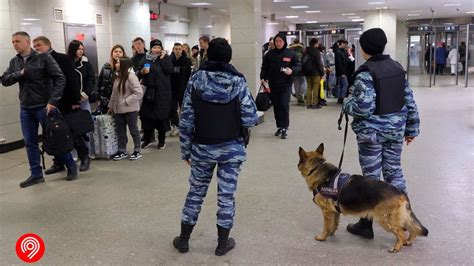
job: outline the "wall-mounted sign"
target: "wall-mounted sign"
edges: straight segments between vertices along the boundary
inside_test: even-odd
[[[299,36],[300,32],[301,31],[280,31],[279,33],[283,34],[288,36],[291,35]]]
[[[330,34],[343,34],[345,33],[345,29],[327,29],[329,30],[324,30],[310,31],[306,31],[306,36],[316,36]]]

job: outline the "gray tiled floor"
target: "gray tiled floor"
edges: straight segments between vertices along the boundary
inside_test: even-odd
[[[59,265],[98,264],[144,265],[149,264],[322,264],[439,264],[473,264],[473,207],[474,145],[473,88],[458,87],[415,88],[415,94],[421,114],[421,136],[403,151],[403,166],[413,207],[418,217],[430,231],[429,237],[417,239],[412,247],[404,247],[399,255],[386,252],[393,243],[393,236],[375,225],[375,240],[363,240],[348,234],[344,227],[355,218],[343,217],[337,234],[324,242],[314,241],[314,235],[322,229],[322,216],[311,200],[312,196],[296,169],[298,145],[310,149],[324,141],[328,159],[336,164],[342,147],[342,132],[335,127],[340,107],[333,104],[320,110],[313,110],[292,106],[290,138],[283,141],[272,136],[275,129],[272,113],[267,113],[265,122],[254,130],[248,152],[248,159],[239,178],[236,221],[232,234],[237,240],[237,247],[223,258],[212,255],[216,244],[215,221],[216,199],[216,185],[213,181],[198,224],[190,242],[191,249],[188,254],[180,254],[172,248],[171,241],[178,232],[180,213],[187,187],[188,168],[180,160],[178,138],[170,138],[166,150],[147,149],[142,160],[134,162],[93,161],[91,170],[73,182],[65,182],[60,174],[46,177],[46,183],[22,190],[17,185],[26,177],[28,169],[24,149],[0,155],[0,265],[21,264],[14,251],[15,242],[20,235],[29,232],[38,233],[45,241],[46,253],[41,263]],[[355,137],[350,133],[343,169],[349,172],[359,174]]]

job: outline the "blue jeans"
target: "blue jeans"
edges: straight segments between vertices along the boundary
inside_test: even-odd
[[[46,117],[46,112],[45,107],[41,107],[35,108],[30,109],[21,107],[20,115],[20,119],[22,132],[24,139],[27,152],[31,175],[34,177],[42,177],[43,175],[42,169],[40,163],[40,152],[38,142],[38,133],[39,125],[42,125]],[[70,168],[75,167],[75,163],[73,160],[71,153],[67,153],[56,159],[64,163]]]

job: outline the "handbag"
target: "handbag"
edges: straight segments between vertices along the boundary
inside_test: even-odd
[[[266,111],[272,106],[270,92],[270,88],[266,88],[263,83],[261,85],[255,101],[256,106],[258,111]]]
[[[94,130],[94,122],[93,122],[91,114],[86,110],[78,109],[76,109],[71,112],[64,115],[64,118],[68,124],[70,129],[73,136],[74,137],[82,136],[83,135]]]
[[[326,80],[322,79],[320,81],[320,99],[324,99],[326,98],[325,95],[325,88],[324,90],[325,86],[324,88],[325,81]]]

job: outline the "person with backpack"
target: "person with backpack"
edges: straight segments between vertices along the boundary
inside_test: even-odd
[[[305,105],[305,101],[304,99],[307,89],[307,84],[306,79],[304,73],[300,72],[301,73],[296,73],[293,77],[293,83],[295,95],[296,96],[298,105]],[[289,49],[294,51],[296,54],[299,61],[301,61],[304,51],[305,53],[305,48],[302,43],[300,43],[299,39],[295,39],[291,45],[290,44]]]
[[[383,30],[379,28],[373,28],[364,32],[359,39],[362,56],[366,61],[354,74],[355,78],[352,95],[344,100],[343,111],[353,117],[352,128],[357,137],[359,160],[364,176],[379,180],[382,173],[385,181],[406,194],[406,181],[402,172],[401,157],[403,142],[410,144],[420,133],[420,121],[416,103],[413,96],[413,92],[405,77],[405,71],[401,65],[383,53],[387,40],[386,36]],[[347,225],[347,232],[369,239],[374,238],[371,217],[361,218],[357,223]]]
[[[158,131],[158,149],[165,149],[166,145],[166,132],[170,130],[170,121],[169,116],[171,108],[171,103],[172,99],[171,90],[170,76],[174,71],[173,65],[171,59],[166,53],[163,48],[162,41],[155,39],[150,42],[150,53],[146,55],[145,59],[142,63],[138,76],[146,87],[142,105],[139,113],[144,131],[144,136],[142,146],[142,150],[151,146],[153,136],[156,128]]]
[[[271,90],[271,99],[274,109],[274,113],[276,122],[277,130],[274,135],[279,136],[283,139],[288,138],[289,118],[289,107],[292,84],[292,77],[301,71],[301,62],[299,61],[295,52],[287,48],[286,35],[279,33],[274,37],[275,49],[269,51],[263,58],[260,77],[262,83],[268,83]]]
[[[194,227],[197,223],[199,214],[216,166],[217,170],[218,198],[217,225],[218,244],[214,254],[221,257],[235,247],[235,240],[228,237],[234,224],[235,208],[235,195],[238,177],[242,164],[246,159],[246,153],[244,136],[248,129],[256,124],[258,119],[256,107],[244,76],[231,65],[232,49],[226,40],[222,38],[216,38],[209,42],[208,59],[192,77],[185,92],[180,124],[181,157],[191,168],[191,173],[189,178],[190,188],[185,201],[181,217],[181,233],[173,241],[173,245],[179,252],[184,253],[189,250],[189,239]]]
[[[319,43],[318,39],[312,38],[306,51],[305,57],[302,63],[302,67],[306,77],[308,86],[307,89],[306,100],[306,104],[308,109],[318,109],[322,107],[320,103],[320,93],[321,85],[320,81],[324,74],[324,68],[321,54],[318,47]]]
[[[58,104],[58,110],[64,115],[71,112],[75,109],[80,107],[81,92],[80,81],[80,75],[75,71],[72,60],[65,54],[59,53],[52,49],[50,40],[44,36],[40,36],[33,39],[34,49],[40,53],[49,53],[58,64],[66,79],[63,95]],[[68,154],[64,155],[54,156],[53,161],[53,165],[43,173],[47,175],[65,171],[67,167],[68,173],[66,179],[69,181],[77,179],[78,175],[77,170],[77,166],[70,151],[66,153]]]
[[[108,114],[113,114],[115,122],[117,135],[118,135],[118,150],[117,154],[113,155],[112,159],[117,161],[129,157],[130,160],[139,160],[142,156],[140,146],[141,142],[137,123],[138,119],[138,112],[140,109],[140,101],[143,95],[141,84],[133,71],[133,63],[131,59],[127,57],[120,57],[115,66],[117,71],[117,75],[114,81],[113,90],[108,106]],[[134,151],[130,156],[126,153],[127,141],[128,143],[126,125],[128,127],[134,143]]]
[[[20,183],[20,187],[25,188],[45,181],[40,163],[40,151],[38,143],[38,133],[39,125],[43,125],[48,113],[55,111],[62,97],[66,81],[65,77],[59,66],[54,59],[49,53],[38,53],[31,48],[31,40],[28,33],[21,31],[15,32],[12,36],[12,44],[17,53],[15,57],[10,60],[9,65],[5,72],[3,73],[1,81],[3,86],[11,86],[19,82],[20,116],[20,122],[26,148],[31,175],[24,181]],[[63,162],[69,160],[68,158],[62,158]],[[70,157],[70,152],[64,154]]]
[[[95,91],[95,82],[96,80],[94,71],[92,65],[88,60],[84,53],[84,46],[82,42],[76,40],[72,40],[68,47],[68,55],[74,62],[76,69],[80,74],[81,78],[81,109],[91,113],[91,108],[90,104],[97,102],[97,91]],[[76,150],[81,163],[79,169],[81,172],[89,170],[91,162],[89,144],[92,138],[92,134],[88,133],[74,138],[74,147]]]
[[[115,75],[116,70],[115,68],[115,64],[119,59],[120,57],[127,56],[125,51],[122,45],[117,44],[112,47],[110,54],[109,62],[106,62],[103,66],[99,74],[98,79],[98,83],[99,104],[97,108],[97,112],[101,114],[107,113],[108,109],[108,103],[110,99],[112,93],[113,87],[113,82]]]

